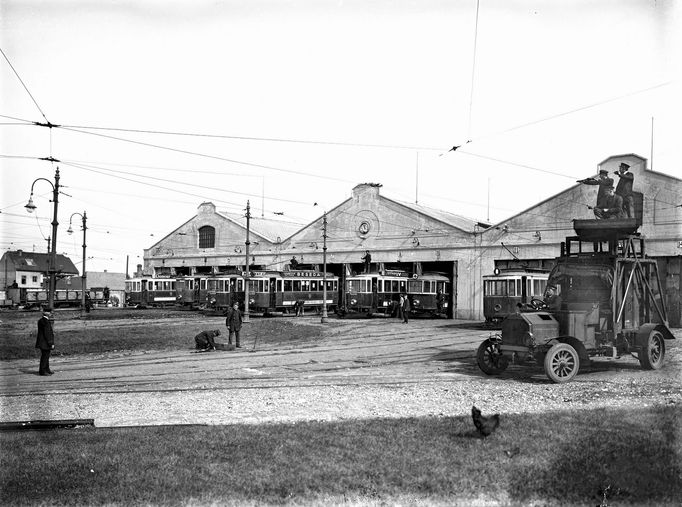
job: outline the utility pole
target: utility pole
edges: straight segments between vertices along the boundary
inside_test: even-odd
[[[81,279],[82,279],[81,302],[81,318],[84,317],[86,310],[86,296],[87,286],[86,263],[86,223],[87,219],[86,214],[84,210],[83,214],[77,213],[72,214],[69,220],[69,227],[67,231],[68,234],[72,234],[73,230],[71,226],[71,220],[75,215],[79,215],[82,219],[83,240],[82,247],[82,274]]]
[[[327,306],[327,287],[326,268],[327,270],[326,258],[327,244],[326,246],[327,232],[327,221],[326,210],[323,216],[323,306],[322,310],[321,323],[325,323],[328,321]]]
[[[250,231],[250,203],[247,199],[246,216],[246,239],[245,243],[246,261],[246,265],[244,277],[245,285],[245,305],[243,318],[243,322],[249,322],[249,278],[250,246],[250,241],[249,237]]]
[[[31,192],[28,203],[24,206],[30,214],[37,208],[32,201],[33,192],[33,188],[36,182],[40,180],[48,181],[53,189],[53,214],[52,227],[51,248],[49,258],[50,259],[48,269],[49,280],[48,299],[48,305],[50,309],[54,309],[54,303],[56,284],[56,276],[57,270],[56,261],[58,217],[58,206],[59,184],[60,174],[57,166],[55,173],[55,182],[53,185],[51,181],[44,178],[38,178],[33,181],[31,188]]]

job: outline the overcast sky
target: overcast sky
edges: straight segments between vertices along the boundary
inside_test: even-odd
[[[500,221],[596,172],[598,163],[612,155],[634,153],[653,160],[653,169],[682,178],[682,120],[680,76],[682,21],[680,3],[672,0],[528,0],[376,1],[274,0],[210,1],[0,0],[0,161],[1,167],[0,248],[45,251],[52,213],[50,184],[41,180],[34,185],[37,213],[29,216],[24,208],[35,178],[52,179],[58,165],[64,194],[60,196],[58,248],[81,267],[80,217],[73,216],[74,235],[65,234],[72,213],[88,212],[88,270],[124,272],[128,255],[131,273],[147,248],[193,216],[202,201],[212,201],[221,210],[241,213],[249,199],[254,216],[283,219],[303,226],[351,196],[352,187],[361,182],[382,183],[381,194],[481,220]],[[38,160],[52,156],[60,163]]]

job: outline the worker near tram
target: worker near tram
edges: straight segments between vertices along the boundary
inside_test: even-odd
[[[621,196],[623,203],[623,208],[625,217],[630,218],[634,218],[633,201],[633,189],[634,175],[628,171],[630,167],[627,163],[620,163],[619,170],[614,173],[620,178],[615,190],[616,195]]]
[[[241,348],[240,341],[240,331],[242,327],[243,317],[242,319],[242,314],[239,309],[239,303],[235,302],[233,306],[226,319],[226,326],[228,330],[228,345],[232,345],[232,337],[235,336],[235,348]]]
[[[598,193],[597,194],[596,207],[604,207],[604,200],[607,194],[607,187],[613,186],[614,182],[612,178],[608,177],[608,171],[604,169],[600,169],[598,177],[592,177],[576,181],[579,183],[589,185],[599,185]]]
[[[624,217],[623,202],[622,197],[616,194],[613,185],[606,187],[606,196],[605,196],[601,206],[594,207],[594,213],[597,219],[611,219],[622,218]]]

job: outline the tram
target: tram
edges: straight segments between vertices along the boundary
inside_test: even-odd
[[[345,304],[340,310],[341,314],[350,313],[365,313],[369,316],[376,313],[390,316],[395,315],[399,302],[400,294],[407,294],[410,301],[413,314],[426,315],[438,315],[446,313],[450,299],[450,282],[447,276],[441,273],[410,274],[402,270],[384,270],[380,272],[353,275],[346,279]]]
[[[177,301],[176,282],[175,278],[168,278],[141,277],[129,279],[125,281],[126,293],[126,305],[143,308],[148,307],[162,307],[175,306]]]
[[[48,306],[49,299],[48,290],[43,288],[8,288],[5,292],[6,294],[5,305],[13,307],[21,307],[28,309]],[[71,289],[56,289],[54,295],[54,304],[55,308],[59,308],[80,307],[82,303],[82,291]],[[96,305],[105,304],[111,302],[115,307],[118,303],[116,296],[109,296],[109,292],[108,288],[92,288],[86,291],[86,305]]]
[[[513,268],[500,270],[496,268],[494,274],[483,276],[483,303],[485,322],[495,324],[500,322],[509,315],[517,312],[520,305],[528,304],[534,298],[542,298],[549,274],[547,270],[528,268]]]
[[[225,310],[237,302],[243,309],[245,301],[245,273],[238,271],[216,275],[203,275],[172,278],[158,278],[148,277],[134,278],[126,281],[127,303],[132,306],[151,307],[179,306],[193,308],[209,308],[217,310]],[[254,270],[249,273],[249,309],[255,312],[271,313],[278,312],[289,313],[296,307],[314,307],[319,310],[324,304],[324,282],[326,278],[326,302],[330,311],[334,311],[338,303],[338,276],[311,270],[270,271]]]

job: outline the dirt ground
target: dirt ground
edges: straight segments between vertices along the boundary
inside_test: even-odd
[[[475,322],[415,319],[405,325],[396,319],[331,319],[323,325],[317,315],[290,320],[319,327],[319,337],[303,345],[271,347],[255,332],[256,326],[245,324],[242,350],[199,353],[192,351],[126,351],[53,358],[51,366],[58,373],[49,377],[36,376],[37,359],[4,361],[0,366],[0,422],[73,419],[93,419],[97,427],[178,424],[223,424],[364,418],[461,415],[468,413],[474,403],[486,412],[512,413],[622,406],[647,406],[682,403],[680,328],[673,331],[678,339],[667,343],[666,363],[660,371],[642,371],[636,358],[599,359],[583,369],[572,383],[557,385],[547,380],[542,368],[512,365],[500,376],[488,377],[479,370],[474,359],[477,346],[492,333]],[[162,332],[162,327],[176,325],[189,316],[180,314],[166,317],[162,323],[149,321],[144,318],[97,322],[103,326],[153,326],[154,332]],[[192,316],[198,325],[210,329],[223,323],[224,317]]]

